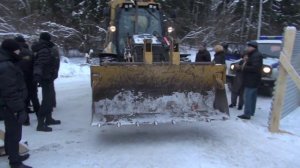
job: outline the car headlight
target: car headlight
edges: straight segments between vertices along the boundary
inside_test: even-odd
[[[230,69],[233,70],[234,70],[235,66],[234,64],[231,64]]]
[[[174,28],[172,27],[168,27],[168,33],[172,33],[174,30]]]
[[[269,74],[270,73],[272,69],[271,68],[266,66],[266,67],[263,68],[263,72],[267,74]]]
[[[109,28],[110,32],[115,32],[116,30],[116,26],[110,26]]]

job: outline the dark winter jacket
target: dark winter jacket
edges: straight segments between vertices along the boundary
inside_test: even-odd
[[[199,50],[199,51],[196,56],[196,62],[211,62],[211,56],[209,52],[210,51],[204,50]]]
[[[34,76],[39,78],[43,81],[51,81],[55,80],[58,76],[59,66],[60,61],[59,58],[59,54],[58,49],[55,45],[54,43],[42,40],[40,40],[40,41],[32,45],[32,50],[35,54],[34,71]]]
[[[236,74],[233,80],[232,92],[236,93],[237,94],[241,92],[242,90],[243,92],[243,73],[241,69],[235,69],[235,74]],[[244,62],[243,60],[239,62],[238,64],[239,66],[240,64],[241,68]]]
[[[24,75],[25,81],[33,81],[33,68],[34,62],[33,53],[30,51],[28,46],[24,43],[25,44],[20,44],[21,48],[21,52],[20,53],[21,59],[17,64],[21,69],[22,70]]]
[[[243,82],[245,87],[252,88],[258,88],[260,84],[262,75],[263,58],[261,54],[258,50],[256,50],[251,53],[248,54],[248,60],[244,68],[243,69]]]
[[[25,110],[25,103],[24,103],[27,96],[27,91],[22,71],[19,67],[15,65],[15,60],[14,60],[12,55],[2,49],[0,49],[0,98],[0,102],[2,102],[2,106],[1,108],[5,107],[9,109],[9,111],[11,111],[15,113],[17,113],[21,112]]]
[[[223,51],[224,52],[219,52],[214,55],[214,61],[212,61],[216,64],[224,64],[225,66],[225,52]]]

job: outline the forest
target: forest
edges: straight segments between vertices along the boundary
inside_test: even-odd
[[[104,43],[107,30],[104,23],[107,18],[103,17],[103,10],[108,4],[109,0],[0,0],[0,40],[20,34],[26,37],[29,41],[33,41],[37,39],[40,32],[47,31],[51,33],[54,37],[55,42],[65,49],[77,49],[84,51],[90,48],[98,48]],[[209,44],[214,44],[220,42],[244,42],[256,38],[257,34],[259,7],[259,0],[156,0],[161,4],[163,12],[168,16],[172,15],[175,11],[177,17],[173,20],[172,18],[179,42],[186,44],[195,45],[200,42],[205,42]],[[262,28],[262,35],[281,35],[285,26],[295,26],[299,29],[300,21],[300,0],[263,0]]]

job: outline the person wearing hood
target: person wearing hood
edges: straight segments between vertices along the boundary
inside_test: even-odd
[[[8,156],[9,161],[11,168],[31,168],[21,163],[29,158],[29,154],[23,156],[19,155],[19,143],[22,137],[22,124],[26,123],[27,115],[25,108],[25,100],[27,96],[27,91],[22,70],[15,64],[21,60],[19,55],[20,51],[20,46],[15,40],[11,39],[7,39],[2,42],[0,50],[0,102],[2,102],[1,107],[0,107],[4,117],[5,133],[5,137],[4,141],[5,151]]]
[[[34,71],[34,80],[39,83],[42,88],[42,101],[41,106],[37,114],[38,120],[37,131],[50,132],[53,130],[49,125],[57,125],[61,124],[61,122],[52,118],[53,109],[56,105],[55,93],[54,84],[54,80],[58,77],[59,63],[59,55],[58,50],[55,44],[51,40],[51,36],[48,32],[44,32],[40,34],[40,40],[32,46],[32,50],[35,54]]]
[[[19,61],[17,65],[20,67],[23,72],[28,92],[28,96],[25,102],[26,106],[26,110],[28,114],[30,113],[34,113],[30,110],[29,105],[30,107],[30,102],[32,103],[34,112],[38,112],[40,107],[40,103],[39,102],[37,93],[38,93],[37,83],[33,81],[33,71],[34,59],[33,54],[30,50],[28,44],[27,46],[26,41],[23,36],[17,36],[15,39],[18,43],[20,46],[20,52],[21,60]],[[30,125],[30,121],[29,114],[27,120],[24,125]]]
[[[207,44],[203,43],[199,46],[199,50],[196,56],[196,58],[195,62],[211,62],[211,56],[209,52],[206,48],[206,45]]]
[[[247,43],[247,53],[248,57],[244,57],[244,62],[242,66],[238,66],[235,68],[241,69],[243,73],[244,96],[245,105],[244,110],[244,114],[239,116],[238,117],[242,119],[246,119],[249,120],[255,113],[257,97],[258,88],[260,85],[262,75],[263,59],[262,55],[258,50],[258,46],[257,42],[253,41]]]
[[[225,54],[224,49],[222,45],[217,45],[214,47],[215,53],[213,62],[216,64],[221,64],[225,65]]]

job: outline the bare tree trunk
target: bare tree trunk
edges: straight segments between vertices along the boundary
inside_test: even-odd
[[[250,12],[249,19],[247,27],[247,34],[246,32],[247,36],[247,41],[249,39],[250,35],[250,33],[252,25],[253,13],[254,7],[253,4],[250,8]]]
[[[242,18],[241,23],[241,29],[240,38],[240,42],[243,42],[245,37],[244,31],[245,27],[246,17],[247,12],[248,4],[247,0],[244,0],[244,5]]]

